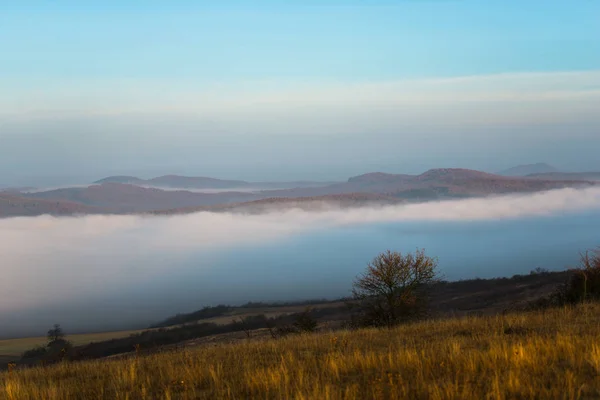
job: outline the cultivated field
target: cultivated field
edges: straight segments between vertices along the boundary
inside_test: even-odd
[[[536,312],[427,321],[401,326],[394,329],[327,332],[275,339],[253,339],[232,344],[200,346],[146,356],[72,363],[0,373],[0,397],[11,399],[139,399],[173,398],[190,399],[240,398],[359,399],[379,398],[476,399],[567,399],[600,397],[600,304],[588,304]]]
[[[0,340],[0,357],[20,357],[23,352],[32,348],[38,345],[46,345],[47,341],[47,337],[32,337],[30,338],[24,338]],[[66,338],[76,346],[90,343],[118,338],[126,337],[132,334],[141,332],[141,330],[131,330],[127,331],[121,331],[97,333],[68,335]]]

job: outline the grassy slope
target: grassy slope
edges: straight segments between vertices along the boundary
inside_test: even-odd
[[[569,276],[569,272],[555,272],[550,274],[532,275],[526,275],[518,277],[482,280],[470,280],[453,282],[438,285],[433,291],[432,306],[433,312],[436,316],[451,315],[459,316],[465,314],[479,312],[489,314],[498,313],[504,310],[525,305],[529,301],[548,295],[557,285],[566,281]],[[268,317],[274,317],[286,313],[296,313],[305,310],[306,304],[289,306],[246,308],[235,308],[226,315],[200,320],[220,324],[227,324],[240,317],[246,317],[260,314],[264,314]],[[46,342],[46,337],[26,338],[0,340],[0,371],[5,364],[2,360],[18,358],[26,350]],[[100,333],[90,333],[69,335],[67,339],[77,346],[100,341],[125,337],[144,330],[133,331],[120,331]],[[312,304],[314,308],[340,307],[342,302],[334,303]]]
[[[0,374],[0,395],[10,399],[69,399],[92,398],[120,399],[183,398],[291,398],[320,399],[337,398],[360,399],[370,398],[495,399],[522,398],[587,398],[600,396],[600,305],[593,304],[540,312],[426,321],[387,330],[340,331],[274,340],[258,340],[226,345],[207,346],[141,357],[67,364]]]

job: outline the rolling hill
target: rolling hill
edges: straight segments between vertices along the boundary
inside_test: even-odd
[[[302,188],[274,191],[265,191],[260,193],[269,197],[306,197],[353,193],[376,193],[408,200],[425,200],[493,195],[494,194],[523,193],[578,186],[592,186],[594,182],[575,180],[557,180],[533,179],[522,177],[506,177],[473,170],[447,168],[449,169],[433,169],[419,175],[372,173],[350,178],[347,182],[316,188]]]
[[[94,184],[114,183],[133,184],[144,184],[146,181],[142,179],[136,177],[130,176],[111,176],[99,180],[94,182]]]
[[[525,300],[540,291],[539,281],[526,285],[518,276],[515,282],[458,282],[456,289],[444,290],[444,286],[456,286],[451,283],[441,283],[441,289],[454,302],[446,316],[413,321],[386,329],[339,329],[344,320],[334,314],[325,315],[322,308],[313,310],[311,315],[317,326],[314,331],[301,334],[273,335],[274,330],[265,323],[248,328],[249,322],[238,323],[237,331],[227,331],[224,325],[202,323],[129,335],[76,347],[72,360],[67,359],[40,367],[39,360],[28,361],[5,357],[8,371],[0,372],[0,392],[6,399],[137,398],[213,399],[218,398],[392,399],[482,399],[486,398],[517,399],[598,398],[600,390],[597,338],[600,310],[598,302],[585,302],[568,307],[553,307],[529,310],[514,303],[515,297]],[[458,308],[455,314],[456,299],[469,307],[473,300],[486,308],[497,306],[496,310]],[[267,321],[267,317],[246,316],[243,320],[238,313],[237,321]],[[291,314],[288,320],[298,319],[298,314]]]
[[[498,194],[523,193],[579,186],[591,186],[594,182],[574,180],[551,180],[505,177],[474,170],[458,169],[433,169],[419,175],[389,174],[379,172],[366,174],[350,178],[345,183],[313,188],[299,188],[284,190],[263,191],[258,194],[263,199],[240,203],[166,210],[157,210],[155,214],[176,214],[203,211],[221,212],[225,211],[262,212],[275,208],[280,209],[298,208],[305,210],[321,210],[331,207],[357,207],[367,205],[397,204],[408,201],[422,201],[483,196]]]
[[[23,186],[21,187],[10,187],[0,188],[0,193],[10,193],[17,194],[30,191],[33,191],[38,190],[34,187],[27,186]]]
[[[85,214],[100,213],[105,211],[101,209],[74,202],[59,200],[33,199],[20,196],[10,193],[0,192],[0,218],[4,217],[21,216],[34,216],[47,214],[60,216],[65,215]]]
[[[564,181],[575,180],[583,180],[600,182],[600,172],[577,172],[573,173],[555,172],[548,173],[533,174],[526,176],[531,178],[549,180],[560,180]]]
[[[147,180],[146,183],[151,186],[163,187],[180,188],[214,189],[243,188],[250,186],[248,182],[236,180],[224,180],[206,177],[190,177],[174,175],[166,175]]]
[[[390,174],[379,172],[365,174],[349,178],[346,182],[312,187],[296,187],[291,189],[228,191],[226,185],[241,185],[245,181],[222,181],[210,178],[193,178],[166,176],[143,181],[164,184],[222,186],[220,191],[212,192],[194,192],[190,190],[166,190],[126,183],[106,182],[85,187],[76,187],[11,195],[21,198],[22,207],[11,206],[9,215],[36,215],[46,213],[73,214],[85,212],[126,213],[138,213],[153,212],[159,214],[173,214],[200,211],[231,211],[260,212],[273,208],[299,208],[308,210],[323,209],[327,207],[355,207],[367,204],[393,204],[404,201],[412,202],[516,193],[524,193],[571,187],[591,186],[597,183],[596,179],[575,179],[580,178],[595,178],[594,174],[569,176],[552,174],[545,176],[511,177],[496,175],[474,170],[446,168],[429,170],[420,175]],[[126,182],[133,177],[122,176],[112,178]]]
[[[516,166],[502,171],[498,172],[498,175],[511,176],[524,176],[534,174],[551,173],[555,173],[560,171],[552,166],[548,164],[544,163],[536,163],[534,164],[529,164]]]
[[[275,210],[299,209],[309,211],[316,211],[325,210],[333,208],[345,208],[358,207],[368,205],[372,206],[398,204],[404,201],[393,197],[371,193],[351,193],[349,194],[328,195],[311,197],[282,197],[268,198],[246,202],[195,207],[181,208],[165,210],[158,210],[150,213],[157,215],[164,215],[181,214],[205,211],[216,212],[231,212],[258,213]]]
[[[227,189],[236,190],[246,189],[251,190],[278,189],[302,187],[309,187],[324,186],[332,184],[332,182],[299,181],[281,182],[251,182],[240,180],[226,180],[207,177],[192,177],[176,175],[166,175],[153,178],[147,180],[131,176],[111,176],[98,180],[93,184],[116,183],[132,184],[142,186],[147,186],[159,188],[196,189]]]
[[[246,201],[257,199],[256,195],[249,193],[232,192],[214,193],[197,193],[181,190],[174,190],[170,191],[153,188],[142,187],[130,184],[114,183],[105,183],[81,188],[67,188],[28,194],[27,196],[31,198],[58,201],[68,201],[105,209],[114,212],[124,213],[131,212],[142,212],[154,210],[219,204]]]

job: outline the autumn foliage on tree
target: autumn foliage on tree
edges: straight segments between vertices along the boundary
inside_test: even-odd
[[[405,254],[389,251],[387,251],[378,255],[369,263],[365,272],[357,277],[353,285],[353,300],[349,304],[354,311],[353,325],[366,326],[391,327],[401,322],[423,316],[427,310],[427,286],[437,281],[438,277],[437,266],[437,259],[427,256],[424,250],[417,250],[414,254],[410,253]]]

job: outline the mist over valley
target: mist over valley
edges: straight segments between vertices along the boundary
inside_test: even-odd
[[[595,246],[597,225],[600,221],[600,188],[592,187],[585,189],[562,189],[526,194],[515,194],[482,198],[344,207],[332,203],[321,208],[265,208],[257,213],[222,211],[159,215],[96,215],[63,217],[43,216],[0,219],[0,247],[6,267],[0,289],[7,300],[0,305],[0,322],[4,327],[2,336],[34,335],[57,319],[72,332],[143,328],[170,315],[216,304],[239,304],[249,301],[285,301],[324,298],[333,299],[348,296],[350,284],[374,254],[391,248],[406,252],[424,248],[439,257],[444,279],[455,280],[478,277],[485,278],[525,274],[537,267],[558,271],[576,264],[579,252]]]

